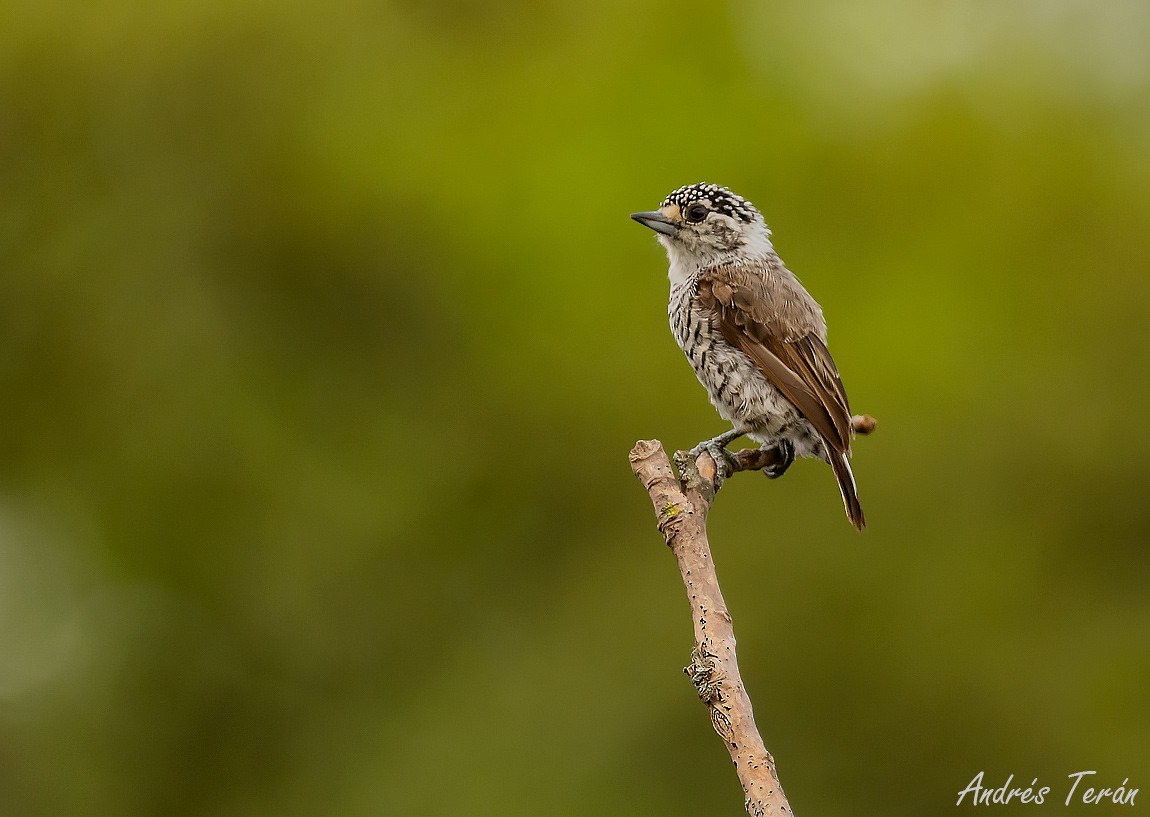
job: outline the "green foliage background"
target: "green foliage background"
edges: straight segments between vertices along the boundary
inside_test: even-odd
[[[745,680],[798,814],[943,814],[979,769],[990,783],[1051,784],[1060,811],[1068,773],[1094,768],[1098,784],[1150,788],[1150,440],[1143,427],[1150,391],[1150,5],[1119,2],[636,2],[128,2],[6,2],[0,14],[0,815],[650,815],[741,814],[738,784],[685,677],[691,630],[679,580],[625,456],[639,437],[683,448],[722,429],[665,326],[665,262],[651,235],[626,218],[685,182],[725,183],[760,205],[782,255],[822,303],[854,406],[879,418],[879,434],[859,441],[854,462],[871,528],[860,538],[846,522],[829,472],[807,461],[775,484],[747,474],[728,483],[712,517],[713,545],[738,632]]]

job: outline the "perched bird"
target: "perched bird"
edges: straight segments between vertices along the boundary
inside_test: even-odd
[[[708,450],[721,471],[730,456],[725,446],[743,434],[776,453],[775,464],[762,470],[772,479],[781,476],[797,457],[818,457],[831,464],[850,522],[861,531],[866,526],[850,464],[852,425],[847,395],[826,344],[826,327],[822,309],[776,255],[765,220],[752,204],[724,187],[702,183],[680,188],[667,196],[658,210],[631,214],[633,219],[655,231],[669,258],[670,296],[668,310],[672,331],[719,414],[734,425],[731,431],[699,444],[693,451]]]

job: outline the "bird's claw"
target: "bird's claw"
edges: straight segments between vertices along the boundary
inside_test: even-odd
[[[774,445],[763,449],[768,451],[773,449],[777,457],[775,461],[761,470],[769,479],[777,479],[783,475],[795,460],[795,451],[793,443],[784,438],[779,438]]]
[[[721,486],[723,481],[735,471],[735,456],[724,447],[730,441],[725,434],[720,436],[700,443],[691,449],[689,453],[692,459],[697,459],[702,453],[707,453],[715,463],[716,471],[714,482],[716,492]]]

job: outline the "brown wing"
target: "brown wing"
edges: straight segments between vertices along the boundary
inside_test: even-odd
[[[697,294],[701,304],[717,315],[719,327],[726,341],[749,356],[768,380],[788,398],[835,451],[849,454],[851,433],[849,403],[835,364],[821,336],[823,329],[821,311],[797,281],[776,262],[770,281],[747,272],[745,268],[721,266],[704,271],[699,278]]]

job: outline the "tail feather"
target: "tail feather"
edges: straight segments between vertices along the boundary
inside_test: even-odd
[[[847,453],[831,450],[828,458],[838,484],[848,519],[861,532],[865,527],[865,520],[857,492],[857,488],[849,462]]]

